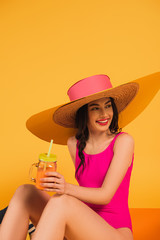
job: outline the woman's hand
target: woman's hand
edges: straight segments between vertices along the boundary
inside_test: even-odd
[[[66,193],[67,183],[68,182],[65,182],[64,176],[57,172],[48,172],[44,175],[47,177],[40,179],[41,183],[40,185],[45,189],[42,190],[50,192],[55,192],[59,194],[64,194]]]

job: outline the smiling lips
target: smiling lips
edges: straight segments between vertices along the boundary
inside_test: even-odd
[[[99,123],[98,124],[103,126],[108,124],[108,119],[101,119],[95,122]]]

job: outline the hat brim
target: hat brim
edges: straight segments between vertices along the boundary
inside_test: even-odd
[[[114,99],[118,112],[119,113],[124,110],[137,94],[139,86],[137,83],[126,83],[128,84],[123,84],[119,86],[110,88],[105,90],[74,101],[67,103],[60,107],[54,112],[53,117],[55,123],[64,127],[71,128],[75,128],[75,116],[78,109],[84,105],[95,100],[102,98],[110,97],[114,98]]]
[[[67,109],[66,107],[74,106],[77,109],[87,103],[93,100],[89,99],[98,99],[98,94],[100,94],[100,98],[104,96],[111,96],[106,94],[111,93],[113,94],[115,90],[117,90],[123,86],[139,85],[139,90],[132,97],[130,101],[127,101],[125,105],[122,104],[123,107],[120,109],[119,107],[119,121],[118,123],[120,128],[123,128],[136,118],[146,107],[149,104],[160,88],[160,71],[135,80],[130,82],[111,89],[109,89],[100,93],[96,94],[96,98],[93,98],[93,96],[87,97],[77,101],[69,102],[70,103],[60,105],[55,107],[36,114],[32,116],[27,120],[26,125],[27,129],[35,135],[41,139],[50,142],[52,138],[56,144],[66,145],[69,137],[75,135],[76,129],[72,127],[64,127],[64,126],[58,124],[53,121],[53,114],[55,119],[56,114],[62,110]],[[120,94],[115,94],[118,96]],[[118,99],[117,102],[118,105]],[[125,98],[120,98],[123,99]]]

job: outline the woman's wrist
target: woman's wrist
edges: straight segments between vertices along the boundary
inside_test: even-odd
[[[70,183],[66,183],[65,194],[70,195],[70,188],[71,184]]]

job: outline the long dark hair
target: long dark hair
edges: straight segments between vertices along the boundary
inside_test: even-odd
[[[89,133],[87,125],[88,121],[88,104],[84,105],[80,108],[78,110],[76,114],[75,120],[76,128],[78,129],[75,137],[78,141],[78,145],[77,146],[79,151],[78,152],[79,158],[80,156],[81,161],[76,171],[75,176],[77,175],[79,169],[83,164],[83,169],[84,171],[85,161],[85,157],[83,153],[83,151],[86,145],[86,141],[87,141],[89,137]],[[111,123],[109,127],[110,131],[112,134],[121,132],[123,130],[118,128],[118,111],[115,103],[113,98],[110,97],[112,107],[113,111],[113,118]]]

